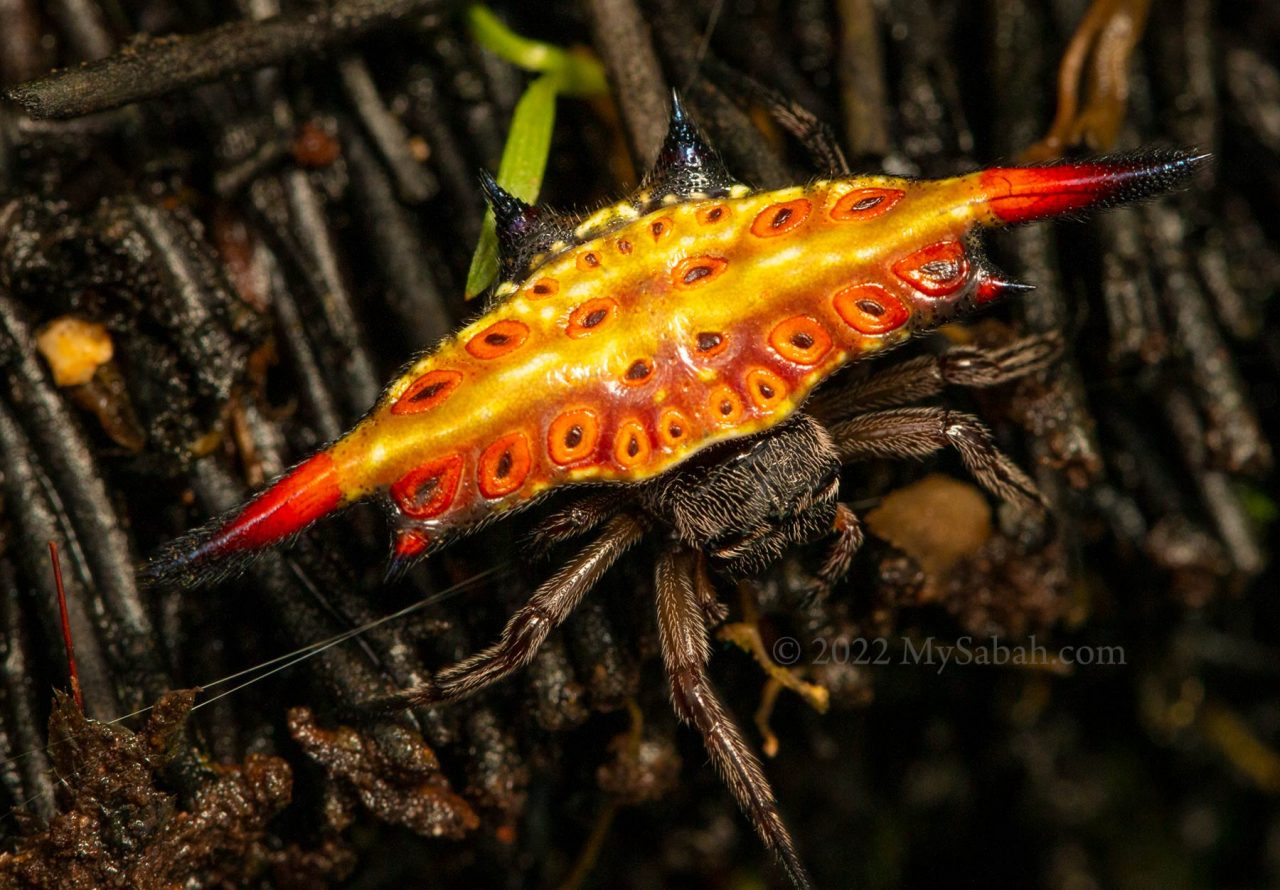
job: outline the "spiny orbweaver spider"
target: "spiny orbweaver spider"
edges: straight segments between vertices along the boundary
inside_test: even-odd
[[[498,222],[504,276],[481,317],[415,360],[354,429],[289,472],[236,513],[176,541],[147,568],[153,579],[205,583],[343,506],[377,495],[388,502],[395,526],[393,567],[398,569],[493,519],[570,486],[605,486],[551,519],[540,535],[547,543],[601,531],[511,617],[497,642],[421,684],[370,704],[385,709],[455,701],[474,694],[526,665],[617,559],[652,530],[670,537],[654,571],[659,638],[676,712],[699,730],[718,769],[765,843],[779,854],[796,886],[810,885],[759,764],[707,680],[708,626],[724,618],[702,555],[728,575],[757,573],[794,544],[835,536],[815,586],[822,591],[844,575],[864,536],[858,518],[838,499],[840,466],[862,458],[918,458],[950,445],[992,495],[1028,506],[1041,503],[1034,486],[973,416],[937,407],[902,407],[953,384],[990,387],[1047,366],[1059,344],[1032,336],[999,349],[961,349],[909,361],[851,387],[810,393],[845,365],[888,349],[1027,286],[1004,281],[979,252],[975,229],[1025,222],[1154,195],[1187,179],[1203,158],[1167,152],[1036,167],[996,168],[936,182],[882,176],[830,179],[769,192],[753,192],[730,177],[677,102],[657,164],[636,194],[579,222],[526,204],[483,180]]]

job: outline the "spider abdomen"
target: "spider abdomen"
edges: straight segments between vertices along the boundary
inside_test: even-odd
[[[522,504],[558,485],[591,482],[635,483],[653,478],[714,443],[763,431],[792,414],[814,386],[848,361],[905,339],[912,328],[911,279],[891,268],[944,262],[931,255],[918,261],[900,247],[896,227],[840,215],[850,196],[865,196],[866,182],[852,180],[755,195],[736,195],[663,207],[565,251],[540,265],[508,298],[413,366],[390,388],[374,413],[332,450],[349,501],[385,488],[401,514],[429,526],[470,523]],[[919,272],[935,291],[971,291],[972,267],[959,240],[966,223],[956,220],[936,241],[956,256],[942,281]]]

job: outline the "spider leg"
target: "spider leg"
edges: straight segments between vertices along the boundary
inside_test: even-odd
[[[863,542],[864,534],[861,522],[851,508],[842,503],[837,503],[835,517],[831,527],[834,540],[826,560],[817,573],[811,594],[818,598],[825,597],[830,591],[848,572],[853,559]]]
[[[705,554],[701,551],[696,551],[693,580],[693,586],[704,615],[708,627],[713,628],[719,625],[728,617],[729,607],[719,599],[710,575]]]
[[[708,66],[715,80],[725,82],[763,105],[776,122],[799,141],[814,163],[824,175],[836,177],[848,176],[851,170],[839,140],[824,120],[800,103],[790,98],[784,93],[767,86],[755,78],[721,63],[708,62]]]
[[[753,755],[734,722],[722,706],[704,669],[711,653],[703,609],[695,589],[694,567],[687,550],[665,552],[656,566],[656,591],[659,637],[665,667],[671,689],[673,705],[681,720],[694,726],[700,732],[712,761],[765,844],[779,855],[790,878],[799,889],[813,887],[777,809],[775,798],[757,758]]]
[[[939,407],[908,407],[867,413],[832,426],[831,434],[843,462],[874,458],[923,458],[944,447],[954,447],[975,479],[989,491],[1003,499],[1027,507],[1045,507],[1046,502],[1034,483],[1011,459],[997,448],[990,433],[976,416]]]
[[[940,355],[926,355],[888,367],[850,385],[831,390],[812,400],[805,410],[830,422],[867,410],[906,404],[937,395],[950,385],[981,388],[999,385],[1039,371],[1056,361],[1063,349],[1063,339],[1055,332],[1021,338],[1001,347],[993,348],[958,347],[950,349]]]
[[[642,537],[645,526],[636,516],[624,514],[612,518],[599,538],[581,550],[577,556],[536,590],[525,605],[510,618],[497,641],[488,647],[440,671],[430,680],[416,686],[374,699],[365,705],[366,709],[384,711],[451,702],[468,697],[524,667],[533,659],[550,632],[571,614],[586,594],[621,555]]]
[[[530,533],[528,542],[535,555],[543,556],[555,546],[592,531],[625,506],[625,496],[615,489],[595,492],[578,498],[563,508],[551,514]]]

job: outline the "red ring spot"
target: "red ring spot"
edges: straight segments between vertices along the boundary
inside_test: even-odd
[[[547,438],[548,450],[553,461],[562,466],[578,462],[590,456],[594,451],[598,442],[600,430],[596,413],[590,409],[580,408],[566,411],[555,418],[550,425]]]
[[[657,427],[658,438],[662,444],[668,448],[676,448],[692,438],[693,430],[691,422],[686,414],[675,407],[663,410],[659,417]]]
[[[831,218],[838,221],[859,221],[875,218],[885,213],[895,205],[904,195],[903,190],[888,188],[864,188],[853,190],[840,198],[830,212]]]
[[[446,400],[462,379],[462,373],[452,370],[443,369],[430,371],[422,375],[407,387],[391,408],[392,414],[413,414],[429,410],[436,407]]]
[[[632,419],[623,422],[620,426],[614,440],[613,455],[615,462],[624,469],[630,469],[647,463],[653,450],[645,426],[637,420]]]
[[[670,217],[663,216],[653,221],[649,224],[649,231],[655,243],[659,242],[671,235],[674,225]]]
[[[751,401],[760,409],[769,411],[778,406],[786,397],[787,390],[785,382],[775,374],[765,368],[754,368],[746,374],[746,382],[748,395]]]
[[[728,208],[722,204],[717,204],[712,206],[699,209],[696,213],[696,218],[699,223],[703,225],[712,225],[727,220],[729,216]]]
[[[954,293],[964,285],[968,277],[970,265],[960,242],[952,240],[937,243],[922,249],[898,261],[892,267],[895,274],[927,296],[942,297]]]
[[[391,497],[401,512],[413,519],[428,519],[443,513],[453,501],[457,491],[463,467],[463,458],[455,454],[443,458],[427,462],[407,473],[390,488]]]
[[[644,359],[635,359],[628,367],[622,378],[625,385],[632,386],[640,386],[646,383],[652,376],[655,369],[651,361]]]
[[[736,426],[743,417],[745,407],[742,399],[734,389],[726,384],[720,384],[711,389],[708,398],[708,408],[707,412],[713,423],[723,426]]]
[[[578,255],[576,261],[577,267],[583,271],[589,271],[600,267],[601,263],[599,254],[594,251],[588,251]]]
[[[513,320],[501,320],[486,328],[469,340],[466,345],[466,350],[475,357],[486,360],[500,357],[509,353],[523,345],[529,334],[529,328],[523,323]]]
[[[723,273],[728,264],[726,259],[714,256],[687,257],[677,263],[672,271],[672,282],[677,287],[689,287],[708,283]]]
[[[769,335],[769,344],[783,357],[798,364],[805,365],[815,365],[831,350],[832,340],[825,328],[815,319],[809,316],[794,316],[779,323]]]
[[[901,327],[910,318],[910,313],[903,303],[878,284],[868,283],[849,286],[836,293],[833,298],[833,307],[844,322],[861,334],[870,335],[880,335]]]
[[[481,454],[477,469],[477,481],[480,491],[486,498],[498,498],[518,490],[528,475],[532,464],[529,440],[523,432],[514,432],[501,437],[488,446]]]
[[[751,232],[758,237],[774,237],[793,231],[805,221],[812,209],[809,199],[799,198],[794,200],[771,205],[760,212],[752,223]]]
[[[534,298],[540,298],[552,296],[557,293],[559,289],[559,285],[557,280],[549,278],[540,278],[533,283],[529,290],[530,296]]]
[[[575,339],[584,337],[595,332],[609,323],[615,315],[619,305],[615,300],[608,298],[597,298],[585,302],[571,313],[566,331],[567,335]]]

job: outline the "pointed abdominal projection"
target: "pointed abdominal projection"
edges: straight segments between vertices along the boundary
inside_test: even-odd
[[[678,102],[656,166],[634,196],[579,221],[519,201],[486,176],[481,182],[498,220],[504,275],[485,314],[417,359],[354,429],[292,470],[238,512],[174,543],[148,567],[152,576],[193,582],[213,578],[347,504],[375,496],[386,500],[394,517],[397,559],[412,560],[497,514],[524,507],[552,489],[587,483],[638,484],[674,468],[714,445],[769,430],[796,413],[814,387],[848,363],[870,356],[1027,286],[1007,282],[984,260],[975,231],[1091,210],[1168,191],[1186,179],[1205,159],[1186,152],[1165,151],[1035,167],[1002,167],[933,182],[872,175],[755,193],[732,179]]]

